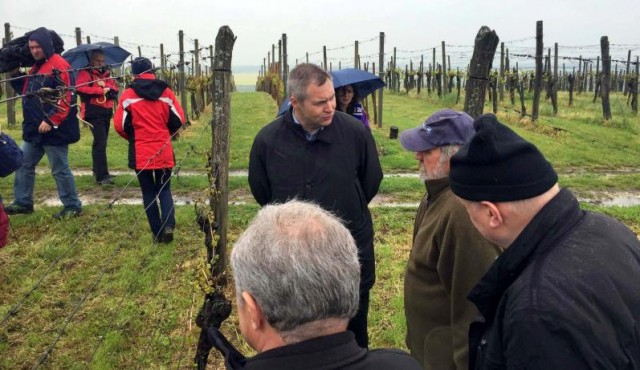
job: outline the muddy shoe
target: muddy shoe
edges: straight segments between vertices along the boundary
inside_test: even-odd
[[[174,240],[173,239],[174,231],[173,227],[166,227],[163,232],[162,235],[162,242],[165,243],[169,243]]]
[[[22,206],[15,203],[12,203],[4,207],[5,213],[9,215],[24,214],[31,214],[35,211],[34,210],[33,206],[28,207],[26,206]]]
[[[82,210],[80,209],[70,209],[72,208],[66,209],[66,208],[62,210],[53,215],[53,218],[58,220],[66,218],[74,217],[78,217],[82,214]]]
[[[111,177],[107,177],[105,178],[97,181],[97,184],[102,186],[109,185],[114,185],[115,182],[113,178]]]

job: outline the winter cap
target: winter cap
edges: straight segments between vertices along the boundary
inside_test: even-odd
[[[40,27],[30,33],[29,37],[29,41],[33,41],[37,42],[42,49],[45,56],[47,60],[55,53],[51,34],[49,30],[44,27]]]
[[[132,74],[137,75],[139,75],[146,72],[152,72],[153,65],[152,64],[150,60],[144,57],[138,57],[133,60],[132,65]]]
[[[466,113],[457,111],[450,109],[444,109],[434,113],[429,117],[418,127],[406,130],[400,134],[400,142],[403,147],[410,151],[417,152],[429,150],[433,148],[451,145],[462,145],[468,142],[474,133],[473,124],[473,118]]]
[[[478,118],[474,123],[476,132],[468,144],[464,145],[450,160],[451,169],[449,175],[450,185],[453,193],[463,199],[474,201],[504,202],[528,199],[543,194],[557,183],[558,178],[556,173],[551,165],[536,147],[519,136],[508,127],[500,123],[494,115],[486,114]]]

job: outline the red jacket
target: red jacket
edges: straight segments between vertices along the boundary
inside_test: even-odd
[[[114,127],[118,134],[129,141],[129,167],[136,170],[151,169],[173,168],[175,163],[171,140],[171,135],[181,128],[185,121],[183,110],[168,85],[163,81],[155,79],[154,74],[146,73],[137,77],[123,93],[118,104],[114,118]]]
[[[103,88],[96,83],[99,81],[103,81],[105,85],[104,87],[109,88],[117,94],[118,89],[115,80],[110,78],[110,72],[106,69],[103,73],[98,69],[87,69],[79,71],[76,80],[77,91],[81,98],[81,117],[85,118],[87,103],[99,107],[112,110],[115,98],[110,99],[109,96],[104,97]]]

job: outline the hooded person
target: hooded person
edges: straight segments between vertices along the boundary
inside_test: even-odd
[[[407,150],[413,152],[418,164],[421,179],[427,189],[415,217],[411,252],[407,264],[404,283],[404,302],[407,330],[406,343],[411,353],[425,369],[451,369],[466,370],[468,366],[468,329],[470,324],[479,314],[474,305],[465,298],[470,291],[488,269],[499,252],[497,247],[484,239],[473,226],[463,206],[451,191],[449,178],[450,158],[474,135],[473,120],[468,114],[450,109],[443,109],[432,114],[418,127],[406,130],[400,134],[400,143]]]
[[[558,186],[556,172],[538,149],[491,115],[483,115],[474,122],[476,133],[451,159],[450,181],[452,190],[462,201],[474,225],[485,238],[501,247],[505,250],[468,295],[484,317],[470,326],[470,369],[640,369],[640,291],[636,288],[640,277],[640,243],[636,235],[624,225],[611,217],[583,210],[571,192]]]
[[[172,242],[175,224],[174,205],[170,188],[172,172],[175,162],[171,139],[183,125],[185,120],[183,110],[169,86],[163,81],[155,78],[151,61],[143,57],[137,57],[132,63],[131,71],[135,79],[121,95],[114,117],[114,128],[118,134],[129,141],[128,166],[136,172],[141,189],[147,218],[151,229],[154,243],[167,243]],[[156,200],[160,202],[159,208]]]
[[[15,71],[11,77],[25,76],[11,81],[13,89],[19,94],[23,94],[22,101],[23,117],[22,132],[24,160],[21,168],[16,171],[14,186],[14,202],[5,208],[8,214],[31,214],[34,210],[33,194],[35,181],[35,168],[46,153],[56,184],[59,197],[64,207],[53,217],[76,216],[81,215],[81,203],[77,194],[74,178],[68,163],[68,145],[77,142],[80,137],[76,108],[70,104],[73,100],[71,90],[65,88],[70,86],[69,64],[55,51],[50,31],[43,27],[33,30],[29,37],[29,47],[35,62],[27,74]],[[44,94],[48,91],[53,93]]]
[[[115,80],[111,78],[110,71],[105,64],[105,53],[98,48],[90,53],[90,64],[78,73],[76,81],[77,91],[81,99],[81,115],[85,121],[89,122],[93,137],[92,148],[92,168],[97,184],[102,185],[109,185],[114,184],[113,176],[108,172],[108,164],[106,151],[111,118],[113,114],[114,101],[117,101],[118,89]]]

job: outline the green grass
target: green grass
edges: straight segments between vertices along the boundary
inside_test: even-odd
[[[194,224],[195,214],[192,206],[177,206],[176,241],[169,245],[153,245],[142,206],[86,206],[83,217],[57,222],[50,218],[57,209],[40,205],[43,199],[55,196],[55,186],[45,161],[40,165],[47,173],[36,178],[36,213],[12,217],[11,244],[0,252],[0,321],[31,288],[54,262],[59,259],[42,283],[25,301],[16,314],[0,327],[0,368],[19,368],[32,367],[58,334],[67,319],[86,294],[86,299],[68,325],[47,361],[45,368],[190,368],[199,331],[193,320],[202,302],[201,280],[205,255],[202,235]],[[559,115],[552,117],[549,103],[542,103],[540,121],[536,124],[519,117],[506,102],[500,105],[499,118],[538,146],[558,170],[561,183],[585,198],[596,192],[636,192],[640,191],[639,119],[630,115],[627,107],[620,103],[622,96],[612,97],[614,119],[605,123],[599,117],[599,104],[593,104],[586,94],[577,97],[573,108],[566,107],[566,97],[561,94]],[[377,282],[372,291],[370,314],[371,347],[404,347],[403,275],[411,244],[415,207],[388,208],[375,206],[372,211],[376,233]],[[455,105],[455,96],[449,95],[441,101],[434,97],[386,93],[385,97],[384,128],[373,128],[385,172],[417,172],[413,154],[402,149],[397,140],[388,139],[389,125],[398,126],[401,131],[418,125],[431,113],[443,107],[462,109],[462,104]],[[233,93],[232,98],[230,168],[247,169],[249,152],[256,132],[275,117],[276,105],[265,93]],[[126,175],[118,176],[114,187],[98,187],[90,176],[76,176],[79,194],[110,200],[131,180],[124,197],[140,197],[137,183],[127,165],[127,142],[112,132],[108,148],[110,169],[128,171]],[[174,144],[177,162],[186,170],[204,171],[211,138],[209,110],[193,123]],[[229,178],[229,192],[233,199],[249,199],[246,205],[229,207],[229,241],[231,246],[259,207],[252,201],[245,176]],[[417,203],[424,194],[424,185],[416,178],[385,176],[379,194],[390,202]],[[205,175],[175,177],[172,183],[173,194],[205,197],[208,181]],[[83,127],[81,142],[71,146],[70,162],[73,169],[90,169],[91,133]],[[640,207],[605,207],[584,205],[615,217],[640,234]],[[252,351],[240,338],[235,311],[223,326],[223,331],[245,354]],[[12,181],[10,177],[0,180],[0,193],[11,200]],[[0,126],[6,130],[6,104],[0,104]],[[211,356],[210,368],[223,369],[219,356]],[[7,129],[14,138],[20,138],[20,128]],[[606,173],[614,169],[629,169],[634,171]],[[235,296],[230,285],[226,297]]]
[[[599,170],[619,168],[640,167],[640,117],[633,116],[631,110],[623,104],[626,98],[620,94],[612,94],[613,119],[605,123],[601,118],[601,104],[591,102],[591,97],[584,94],[577,97],[572,108],[565,105],[569,98],[562,91],[559,96],[560,104],[558,116],[552,116],[550,103],[541,103],[541,116],[537,123],[532,123],[530,118],[520,119],[519,114],[512,110],[520,106],[511,107],[507,100],[501,104],[497,115],[500,121],[510,125],[517,133],[536,144],[558,171],[567,171],[576,168],[587,170]],[[402,131],[420,125],[432,112],[446,107],[460,110],[464,109],[463,100],[456,106],[454,95],[448,95],[441,103],[433,97],[385,93],[383,117],[384,127],[373,130],[381,157],[381,162],[385,171],[409,171],[415,169],[413,154],[405,151],[396,139],[389,139],[389,126],[396,126]],[[491,107],[488,102],[484,109],[485,113],[491,112]],[[528,102],[529,114],[532,103]]]

